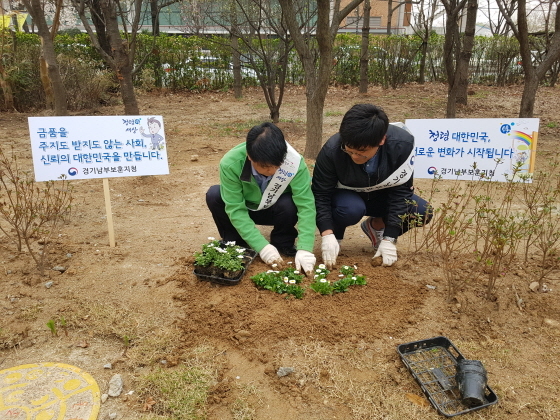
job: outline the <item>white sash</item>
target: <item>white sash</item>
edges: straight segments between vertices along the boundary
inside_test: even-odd
[[[268,208],[274,204],[285,190],[298,171],[301,159],[301,155],[289,144],[287,143],[287,153],[285,158],[279,169],[275,173],[269,182],[264,192],[260,203],[257,209],[251,209],[249,210],[258,211]]]
[[[380,183],[372,186],[366,187],[353,187],[345,186],[338,181],[337,188],[352,190],[358,192],[370,192],[378,190],[392,187],[400,185],[408,181],[411,177],[413,173],[414,157],[415,157],[414,148],[411,153],[405,162],[392,174],[386,179]]]

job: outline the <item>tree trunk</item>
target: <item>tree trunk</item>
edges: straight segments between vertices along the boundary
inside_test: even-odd
[[[462,46],[457,67],[458,88],[456,100],[458,104],[467,105],[468,95],[468,87],[469,83],[468,76],[468,69],[472,53],[472,49],[474,45],[474,39],[476,27],[476,19],[478,8],[478,0],[469,0],[467,4],[467,14],[465,31],[462,42]]]
[[[388,4],[387,17],[386,31],[387,35],[391,35],[392,33],[392,18],[393,10],[392,5],[393,1],[392,0],[388,0]]]
[[[460,12],[463,8],[467,0],[441,0],[445,8],[446,14],[446,29],[443,52],[448,86],[448,94],[446,112],[446,118],[455,118],[456,114],[456,102],[459,91],[459,87],[460,79],[457,73],[460,72],[468,71],[468,62],[466,71],[464,68],[464,60],[460,60],[461,50],[458,17]]]
[[[39,62],[40,78],[41,82],[45,95],[45,105],[46,109],[50,110],[54,110],[54,96],[52,86],[50,81],[47,67],[48,67],[41,48],[41,52],[39,58]],[[42,46],[42,39],[41,44]]]
[[[314,159],[318,154],[322,146],[323,109],[326,96],[326,89],[323,93],[316,90],[314,95],[307,94],[306,107],[306,125],[307,139],[303,157]]]
[[[15,110],[13,91],[10,80],[9,76],[6,72],[4,67],[0,62],[0,87],[2,90],[4,101],[4,105],[7,111],[11,111]]]
[[[456,112],[456,97],[457,93],[456,78],[455,42],[458,30],[457,23],[453,24],[453,20],[448,17],[446,24],[446,34],[444,44],[444,60],[447,78],[448,88],[448,94],[446,112],[446,118],[455,118]]]
[[[158,44],[155,42],[152,49],[152,53],[154,57],[154,83],[155,87],[160,88],[163,86],[162,73],[161,68],[162,70],[161,56]],[[152,28],[152,36],[156,37],[160,35],[160,24],[159,17],[158,0],[150,0],[150,12]]]
[[[333,48],[334,40],[342,20],[364,0],[352,0],[340,11],[340,2],[331,2],[327,0],[316,0],[317,9],[316,34],[317,48],[312,50],[310,46],[308,37],[301,33],[293,1],[289,0],[278,0],[284,14],[285,21],[290,33],[304,69],[307,100],[306,145],[304,153],[305,158],[315,159],[322,146],[322,129],[324,104],[328,89],[333,62]],[[314,57],[318,57],[318,68],[315,62]]]
[[[241,63],[239,49],[239,42],[236,34],[237,30],[232,29],[230,33],[230,39],[232,51],[233,76],[234,80],[233,86],[234,90],[234,97],[238,99],[242,97],[242,86]]]
[[[520,107],[519,118],[533,118],[535,100],[540,81],[544,78],[545,74],[560,57],[560,13],[556,13],[555,20],[555,31],[551,38],[546,56],[541,62],[537,68],[533,67],[529,41],[528,30],[526,6],[526,0],[520,0],[518,8],[518,29],[514,31],[520,45],[520,53],[525,76],[524,77],[524,88]],[[513,24],[509,20],[510,26]]]
[[[41,79],[44,87],[47,100],[47,106],[51,106],[55,115],[62,116],[67,115],[67,96],[65,88],[61,78],[51,33],[47,24],[40,0],[24,0],[25,6],[32,17],[37,27],[38,34],[41,39]]]
[[[102,5],[104,2],[104,0],[91,0],[90,11],[90,16],[91,20],[95,27],[95,36],[101,48],[107,55],[111,55],[111,48],[106,31],[106,26],[104,21],[97,11],[102,10]],[[79,4],[82,0],[77,0]],[[75,8],[79,7],[75,4]]]
[[[359,93],[367,93],[368,89],[368,85],[369,49],[369,43],[370,23],[371,9],[370,0],[364,0],[363,22],[361,43],[360,58],[360,78]]]
[[[525,75],[524,82],[524,87],[520,107],[519,118],[532,118],[534,114],[534,109],[536,94],[539,84],[539,80],[534,70],[531,75]]]
[[[421,84],[425,84],[425,80],[426,64],[427,56],[428,42],[424,39],[421,46],[421,56],[419,68],[419,76],[418,83]]]
[[[125,110],[125,115],[139,115],[140,113],[139,108],[136,97],[134,91],[133,81],[132,74],[132,66],[126,64],[116,71],[117,76],[119,80],[121,95],[123,102]]]
[[[152,28],[152,35],[155,36],[159,36],[160,34],[160,26],[159,15],[158,0],[150,0],[150,13]]]
[[[116,75],[120,86],[121,94],[126,115],[138,115],[140,114],[138,105],[134,91],[133,80],[133,67],[134,57],[132,57],[127,42],[122,39],[120,33],[115,6],[113,2],[105,0],[100,3],[105,19],[105,24],[107,32],[107,38],[109,42],[113,59],[111,64]]]

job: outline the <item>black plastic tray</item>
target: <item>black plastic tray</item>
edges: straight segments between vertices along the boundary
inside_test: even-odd
[[[245,250],[245,255],[250,258],[244,265],[244,269],[238,277],[232,278],[227,278],[210,275],[201,274],[197,272],[196,267],[192,272],[202,281],[207,281],[218,284],[225,285],[235,285],[239,283],[244,275],[249,266],[255,258],[257,254],[257,252],[251,249],[247,248]]]
[[[430,402],[439,413],[447,417],[451,417],[484,408],[497,403],[498,397],[489,386],[486,387],[485,396],[486,403],[476,407],[468,407],[461,402],[461,398],[455,378],[457,361],[465,358],[447,337],[440,336],[434,338],[402,344],[396,348],[403,362],[416,380]]]

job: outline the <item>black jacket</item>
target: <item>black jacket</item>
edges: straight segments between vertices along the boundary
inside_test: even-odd
[[[331,137],[323,146],[316,161],[312,179],[312,189],[315,197],[317,212],[317,226],[320,232],[333,228],[331,204],[331,198],[339,182],[346,186],[354,188],[361,188],[379,184],[395,172],[410,156],[414,148],[414,137],[404,129],[389,124],[386,141],[378,150],[378,167],[376,173],[371,176],[364,170],[363,165],[359,165],[353,162],[350,156],[341,150],[341,139],[338,133]],[[402,232],[400,215],[407,214],[407,200],[410,200],[413,194],[413,175],[403,184],[387,188],[383,192],[387,199],[387,207],[388,211],[384,235],[397,238]],[[372,192],[358,192],[364,200],[373,199],[377,191]]]

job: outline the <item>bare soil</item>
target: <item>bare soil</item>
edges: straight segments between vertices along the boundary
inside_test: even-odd
[[[401,238],[399,245],[400,260],[394,267],[373,267],[370,243],[357,225],[348,229],[338,264],[356,265],[369,283],[342,294],[323,297],[309,290],[301,301],[256,289],[249,277],[268,268],[257,257],[238,286],[221,286],[201,281],[193,274],[192,255],[211,236],[219,236],[204,202],[207,188],[218,182],[217,163],[228,149],[243,141],[248,128],[269,118],[260,90],[248,89],[239,101],[229,92],[139,94],[142,115],[163,115],[170,167],[168,176],[130,177],[109,180],[117,247],[109,247],[102,180],[76,180],[73,213],[51,249],[49,267],[65,266],[64,274],[49,269],[47,277],[38,276],[27,253],[18,253],[5,237],[0,240],[1,285],[0,370],[26,363],[57,362],[75,365],[93,375],[104,393],[113,374],[122,373],[126,392],[101,405],[100,420],[115,412],[119,419],[141,419],[158,410],[158,401],[150,405],[140,387],[140,378],[158,365],[171,370],[198,352],[202,361],[216,366],[216,381],[205,407],[200,408],[208,419],[338,419],[439,418],[435,410],[410,396],[423,394],[395,351],[399,344],[442,335],[452,340],[467,358],[482,360],[488,372],[489,383],[500,399],[498,404],[463,418],[506,419],[560,419],[558,360],[560,352],[560,283],[557,272],[548,293],[534,293],[529,289],[530,269],[517,262],[498,283],[495,301],[485,299],[484,283],[468,284],[450,300],[440,267],[421,253],[412,253],[411,239]],[[446,98],[445,85],[433,84],[386,91],[373,86],[365,96],[352,87],[331,87],[325,107],[324,140],[337,131],[343,113],[354,103],[369,102],[383,106],[392,121],[403,121],[407,118],[443,118]],[[467,106],[459,109],[459,118],[516,118],[523,87],[474,86]],[[541,118],[539,152],[554,152],[560,139],[559,88],[540,88],[534,116]],[[302,87],[289,87],[286,93],[279,124],[290,143],[302,153],[305,145],[305,93]],[[27,114],[2,114],[3,148],[14,146],[25,162],[30,162]],[[52,336],[45,322],[65,317],[68,331]],[[97,115],[119,115],[121,106],[98,109]],[[275,372],[282,366],[294,367],[294,373],[280,379]],[[429,190],[428,180],[416,180],[419,190]],[[320,258],[320,241],[316,241],[316,253]]]

